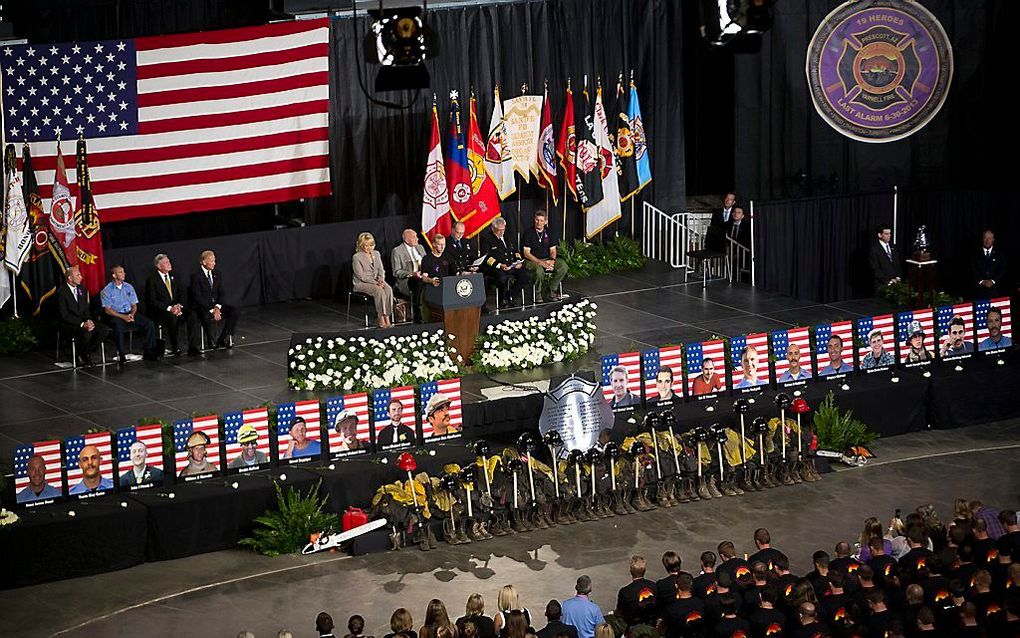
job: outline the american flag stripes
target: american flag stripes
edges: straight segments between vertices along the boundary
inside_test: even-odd
[[[427,420],[426,408],[431,397],[437,393],[441,393],[451,400],[449,412],[450,424],[450,434],[462,432],[463,423],[461,391],[461,382],[459,378],[455,378],[421,384],[420,389],[422,434],[425,439],[433,436],[433,425]]]
[[[188,457],[187,440],[197,430],[207,435],[210,441],[206,448],[206,460],[218,468],[220,464],[220,452],[218,426],[218,417],[214,415],[208,415],[174,422],[175,471],[178,474],[188,466]]]
[[[852,371],[854,366],[854,357],[853,353],[854,347],[852,322],[848,321],[820,324],[815,327],[816,359],[818,375],[823,376],[836,373],[837,371],[829,367],[831,363],[831,357],[829,347],[831,337],[836,336],[841,342],[841,368],[845,371]]]
[[[82,480],[84,473],[79,463],[79,459],[86,447],[95,446],[98,450],[100,458],[99,465],[100,476],[103,481],[110,481],[111,485],[108,489],[112,489],[114,474],[114,465],[111,435],[108,431],[69,437],[64,441],[65,453],[65,469],[66,483],[69,493],[73,492]]]
[[[916,321],[923,332],[922,348],[933,356],[935,344],[934,331],[934,314],[931,308],[901,312],[896,315],[896,326],[897,340],[900,345],[900,353],[899,358],[902,363],[907,363],[910,356],[911,346],[909,342],[913,325]]]
[[[611,402],[614,397],[611,378],[613,369],[618,366],[622,366],[627,371],[626,382],[627,391],[634,395],[640,401],[642,384],[641,375],[641,355],[637,352],[631,352],[601,356],[601,378],[603,394],[607,401]]]
[[[23,498],[21,493],[29,484],[30,478],[28,472],[29,461],[32,457],[37,455],[41,457],[45,464],[44,480],[47,485],[51,486],[52,498],[59,497],[61,493],[61,465],[60,442],[56,440],[42,441],[16,446],[14,453],[13,462],[15,482],[15,488],[18,503],[28,502],[36,497]],[[48,498],[41,494],[38,498]]]
[[[232,412],[224,415],[225,458],[229,464],[241,453],[242,447],[237,439],[239,429],[244,425],[252,425],[258,433],[257,451],[265,454],[267,459],[270,458],[270,443],[268,417],[268,411],[265,407],[238,412]]]
[[[90,164],[96,205],[106,222],[157,215],[169,215],[327,195],[331,191],[328,158],[328,85],[329,21],[325,19],[290,22],[238,29],[132,39],[41,45],[8,45],[0,49],[0,71],[4,79],[3,107],[8,138],[29,141],[47,212],[53,182],[57,139],[84,136],[90,140]]]
[[[118,472],[122,474],[131,469],[130,448],[138,440],[145,445],[148,453],[146,461],[146,465],[162,470],[163,466],[162,439],[162,426],[159,423],[119,429],[116,433],[116,443],[118,466]]]
[[[734,387],[741,385],[757,386],[769,383],[768,344],[768,337],[766,333],[751,333],[730,338],[730,354],[733,373],[732,379]],[[754,350],[756,367],[753,379],[746,377],[743,369],[742,358],[745,348],[750,348]]]
[[[300,416],[305,420],[306,428],[306,438],[318,442],[321,438],[321,426],[320,405],[318,400],[307,400],[294,403],[285,403],[277,404],[276,416],[277,426],[277,458],[282,459],[291,442],[290,430],[296,416]]]
[[[940,357],[954,357],[967,354],[973,351],[973,339],[974,319],[973,304],[966,302],[949,306],[941,306],[936,309],[936,320]],[[950,352],[945,352],[945,343],[950,340],[950,331],[953,319],[957,317],[963,320],[963,346],[956,351]]]
[[[685,350],[688,374],[689,392],[694,395],[694,383],[702,374],[703,363],[707,359],[711,359],[714,367],[714,376],[720,380],[722,386],[720,390],[725,390],[727,376],[724,355],[724,342],[719,339],[706,342],[687,344]]]
[[[781,383],[795,381],[801,378],[810,379],[812,375],[812,368],[810,342],[810,335],[808,327],[797,327],[786,330],[773,331],[772,336],[772,349],[775,360],[775,373],[777,381]],[[800,372],[795,379],[790,371],[791,347],[799,362]]]
[[[975,303],[975,321],[977,332],[978,350],[983,351],[996,350],[1010,346],[1012,342],[1010,300],[1007,296],[991,300],[983,300]],[[988,325],[988,313],[993,307],[1001,311],[1001,339],[997,341],[991,340]]]
[[[673,376],[671,387],[674,394],[679,397],[684,397],[682,354],[682,346],[677,345],[644,351],[642,355],[642,364],[644,379],[644,395],[647,401],[656,401],[659,397],[656,382],[659,371],[664,368],[669,368]]]
[[[894,327],[894,319],[892,314],[860,318],[857,322],[857,338],[861,343],[858,353],[861,369],[869,369],[877,367],[885,367],[895,362],[896,343]],[[872,351],[869,342],[869,335],[875,330],[881,331],[884,358],[886,353],[890,353],[891,360],[886,363],[880,361],[874,362],[869,355]]]
[[[358,417],[356,437],[361,444],[361,451],[366,452],[370,451],[371,432],[368,401],[368,393],[357,393],[349,395],[328,398],[326,402],[326,422],[328,433],[328,449],[332,459],[339,458],[335,455],[341,452],[342,440],[341,434],[337,429],[337,418],[345,409],[353,411]]]
[[[392,399],[398,401],[401,407],[401,424],[408,427],[413,431],[416,429],[415,395],[414,386],[402,386],[393,388],[375,390],[372,395],[373,403],[373,416],[376,438],[378,442],[380,431],[391,424],[391,418],[389,412],[389,405]]]

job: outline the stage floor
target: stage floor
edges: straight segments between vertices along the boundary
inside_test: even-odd
[[[330,332],[356,329],[364,325],[363,315],[347,316],[346,299],[300,300],[245,309],[235,337],[235,349],[215,351],[198,358],[168,358],[159,363],[132,362],[122,369],[115,364],[75,372],[54,366],[52,349],[0,359],[0,469],[9,474],[13,448],[20,443],[50,439],[61,439],[101,425],[112,430],[134,424],[142,417],[185,418],[196,412],[219,413],[253,407],[268,401],[291,401],[317,395],[289,391],[286,382],[286,354],[292,332]],[[758,291],[746,285],[714,281],[703,291],[700,281],[684,284],[682,273],[656,261],[639,271],[595,277],[565,284],[565,291],[574,298],[588,296],[598,301],[597,334],[594,349],[580,360],[536,371],[465,377],[462,385],[465,403],[485,400],[483,389],[496,387],[503,383],[525,383],[581,369],[599,370],[599,355],[745,333],[858,317],[893,310],[886,303],[873,299],[823,305]]]
[[[365,616],[367,635],[387,634],[389,614],[398,606],[408,606],[418,627],[429,598],[443,598],[452,614],[459,617],[468,594],[481,592],[491,614],[500,586],[513,582],[541,628],[541,614],[548,599],[570,597],[576,576],[584,573],[593,577],[593,599],[606,611],[614,605],[617,589],[630,581],[626,566],[634,552],[648,557],[650,578],[664,576],[658,559],[667,548],[680,552],[686,569],[697,570],[697,556],[725,538],[734,541],[739,552],[751,551],[753,530],[762,525],[770,529],[775,546],[790,555],[795,574],[810,570],[810,554],[817,549],[830,550],[838,540],[852,540],[867,515],[888,519],[897,507],[906,511],[929,501],[948,519],[953,497],[977,498],[999,506],[1017,506],[1020,476],[1013,468],[1020,442],[1020,420],[952,430],[913,433],[875,442],[876,459],[862,468],[843,468],[817,482],[535,532],[424,553],[416,549],[354,557],[338,554],[268,558],[238,549],[134,567],[127,570],[4,592],[0,597],[0,612],[7,634],[21,636],[105,637],[189,632],[201,636],[232,636],[244,628],[258,636],[272,636],[285,627],[300,635],[311,635],[315,614],[327,610],[342,629],[351,613]]]

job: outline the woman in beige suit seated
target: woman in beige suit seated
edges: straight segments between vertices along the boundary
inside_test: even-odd
[[[357,239],[357,251],[353,257],[353,286],[355,291],[373,297],[380,327],[387,328],[392,326],[392,319],[394,300],[393,290],[385,280],[385,272],[381,255],[375,248],[375,240],[371,233],[361,232]]]

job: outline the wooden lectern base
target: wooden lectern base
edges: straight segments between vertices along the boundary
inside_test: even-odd
[[[430,304],[429,308],[431,312],[433,321],[443,321],[446,332],[454,336],[452,343],[454,348],[462,358],[464,364],[469,364],[474,350],[475,342],[479,332],[481,307],[472,307],[446,310]]]

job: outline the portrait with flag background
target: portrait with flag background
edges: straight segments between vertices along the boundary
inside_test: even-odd
[[[62,495],[62,478],[61,445],[59,440],[48,440],[19,445],[14,450],[13,460],[15,499],[19,505],[31,506],[48,504],[60,499]],[[42,462],[41,482],[37,490],[30,487],[32,476],[32,466],[39,463],[31,460],[38,455]]]
[[[720,392],[726,392],[728,385],[725,358],[725,343],[721,340],[713,340],[704,342],[686,344],[685,349],[685,357],[688,379],[688,386],[689,396],[698,400],[708,399],[716,396]]]
[[[354,456],[368,455],[372,450],[368,393],[356,393],[348,395],[326,398],[326,422],[329,460],[333,461]]]
[[[810,333],[808,327],[796,327],[785,330],[774,331],[771,336],[772,354],[774,361],[774,372],[777,383],[786,387],[794,385],[803,385],[812,378],[812,356],[810,342]]]
[[[946,361],[971,357],[975,349],[974,344],[974,306],[970,301],[958,304],[936,307],[936,326],[939,357]],[[954,342],[955,334],[959,334],[959,345]],[[962,331],[959,325],[958,321],[962,321]]]
[[[222,473],[220,461],[220,449],[219,420],[216,414],[175,421],[173,427],[175,472],[178,477],[178,482],[182,480],[186,482],[208,478]],[[196,474],[181,474],[188,471],[190,451],[188,447],[188,439],[197,432],[204,433],[209,442],[205,446],[204,460],[209,470]]]
[[[408,448],[417,443],[417,423],[415,405],[415,389],[412,385],[376,390],[372,392],[374,439],[377,449],[384,451]],[[400,424],[395,424],[391,415],[391,403],[399,404],[399,408],[392,406],[393,413],[400,416]]]
[[[601,382],[603,395],[614,411],[626,411],[641,407],[642,389],[641,362],[642,358],[639,352],[624,353],[605,355],[601,356]]]
[[[83,499],[98,496],[114,489],[114,460],[112,452],[112,438],[110,432],[95,432],[69,437],[64,441],[65,472],[67,495]],[[98,485],[92,489],[86,484],[89,474],[98,471],[98,476],[94,477]],[[86,449],[94,446],[95,452]]]
[[[662,401],[656,382],[660,372],[667,370],[672,380],[670,387],[674,395],[675,402],[679,401],[684,395],[683,368],[683,357],[682,346],[675,345],[645,351],[642,355],[642,365],[644,380],[644,395],[646,401],[653,404]]]
[[[429,443],[461,437],[463,430],[461,383],[460,378],[454,378],[430,382],[422,384],[419,389],[420,393],[422,437],[425,443]],[[445,426],[447,430],[445,434],[438,434],[435,430],[435,425],[443,425],[439,422],[444,418],[441,407],[442,403],[446,403]],[[433,409],[432,415],[428,412]]]
[[[896,343],[894,319],[892,314],[864,317],[857,320],[857,338],[861,345],[858,351],[861,370],[868,373],[884,370],[895,364],[896,358]],[[881,339],[881,353],[877,355],[873,352],[871,342],[878,344],[879,338]]]
[[[276,451],[276,457],[279,463],[286,464],[296,464],[320,460],[322,448],[320,406],[318,400],[313,399],[304,401],[281,403],[277,404],[276,415],[277,442]],[[301,417],[304,421],[307,444],[303,449],[289,452],[292,440],[291,430],[297,417]]]
[[[854,352],[853,325],[851,321],[836,322],[819,324],[815,326],[815,354],[818,377],[842,378],[847,373],[853,372],[855,363]],[[834,355],[829,346],[840,348],[838,368],[834,364]]]
[[[225,458],[227,462],[227,473],[245,473],[267,468],[272,462],[268,418],[268,411],[265,407],[224,414],[223,432],[225,443]],[[250,462],[244,459],[244,447],[249,445],[255,443],[255,450]],[[254,441],[249,441],[243,435],[245,431],[250,432],[253,428],[256,434]]]
[[[116,442],[119,482],[121,488],[133,491],[163,484],[164,477],[163,468],[162,425],[158,423],[118,429],[116,433]],[[144,462],[142,475],[137,476],[133,468],[132,448],[139,449],[135,454],[142,458],[139,454],[144,447]]]
[[[1010,297],[1003,297],[990,300],[980,300],[975,303],[975,322],[977,333],[978,351],[988,353],[999,352],[1012,346],[1011,314]],[[998,326],[996,335],[992,334],[996,321]],[[988,318],[991,311],[992,317]]]
[[[901,312],[896,315],[896,327],[897,339],[900,345],[899,352],[899,360],[906,367],[912,367],[931,364],[934,359],[935,336],[934,331],[934,314],[932,308],[923,309]],[[911,351],[915,346],[915,337],[919,337],[916,343],[919,348],[916,353]]]
[[[730,339],[730,354],[732,369],[732,381],[734,390],[749,391],[759,390],[769,383],[768,337],[766,333],[754,333],[735,336]],[[745,369],[745,356],[747,360],[747,365],[753,369]]]

